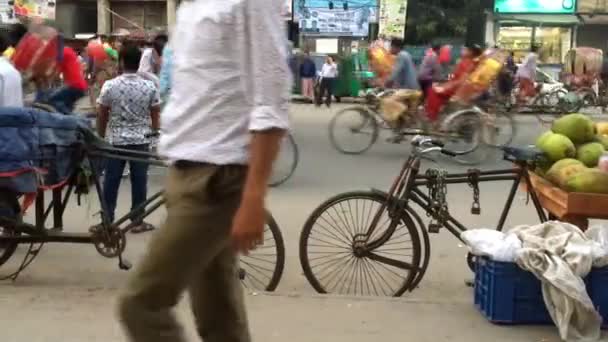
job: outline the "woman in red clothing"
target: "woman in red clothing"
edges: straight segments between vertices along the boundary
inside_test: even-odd
[[[436,121],[442,108],[465,80],[470,73],[474,70],[482,53],[481,47],[476,45],[463,48],[460,61],[456,67],[452,76],[451,80],[441,84],[437,84],[432,87],[428,93],[425,108],[428,117],[430,121]]]

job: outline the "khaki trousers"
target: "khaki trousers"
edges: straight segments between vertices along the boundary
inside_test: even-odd
[[[182,330],[172,312],[183,293],[188,291],[198,333],[205,342],[249,342],[250,338],[241,285],[237,275],[238,259],[230,244],[231,223],[239,204],[246,173],[246,166],[219,166],[200,164],[177,165],[169,169],[166,186],[167,219],[165,223],[152,239],[147,254],[135,272],[120,300],[119,307],[120,320],[132,342],[185,342]]]

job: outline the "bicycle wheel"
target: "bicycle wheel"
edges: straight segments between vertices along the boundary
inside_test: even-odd
[[[314,289],[320,293],[331,293],[345,295],[384,296],[401,296],[405,291],[409,290],[420,271],[421,253],[421,243],[415,224],[406,212],[401,213],[394,220],[385,209],[375,230],[369,237],[367,232],[373,219],[387,199],[385,195],[369,192],[353,192],[339,195],[327,201],[315,210],[306,222],[300,237],[300,260],[305,276]],[[382,238],[387,238],[386,242],[374,250],[369,244]]]
[[[273,171],[270,180],[269,186],[274,187],[281,185],[291,178],[295,171],[299,162],[299,150],[294,138],[290,133],[283,140],[279,154],[273,166]]]
[[[495,114],[489,115],[485,118],[484,127],[484,143],[493,147],[500,147],[509,146],[512,142],[516,134],[516,124],[512,115],[505,113],[497,113]]]
[[[267,214],[267,222],[264,233],[264,244],[253,251],[248,255],[242,255],[240,258],[240,264],[239,277],[245,287],[252,290],[265,291],[274,291],[277,287],[281,279],[284,270],[285,262],[285,247],[283,237],[278,225],[270,213]]]
[[[16,223],[21,222],[20,208],[16,198],[13,194],[2,194],[0,197],[0,216]],[[18,246],[18,242],[0,242],[0,267],[4,264],[12,257]],[[0,236],[8,237],[20,235],[12,224],[8,222],[3,222],[0,225]]]
[[[378,125],[373,115],[368,112],[364,107],[350,107],[338,112],[331,121],[329,129],[331,143],[337,150],[345,154],[361,154],[368,150],[377,140],[379,133]]]

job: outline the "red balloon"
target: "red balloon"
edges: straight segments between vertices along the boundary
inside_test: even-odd
[[[108,57],[108,54],[107,54],[103,45],[95,41],[90,41],[92,42],[89,42],[86,49],[87,53],[87,55],[95,61],[97,62],[101,62],[105,61]]]

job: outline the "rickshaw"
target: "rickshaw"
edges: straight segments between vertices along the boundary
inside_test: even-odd
[[[106,159],[114,159],[163,167],[168,163],[155,153],[134,151],[115,147],[106,142],[94,133],[88,120],[78,115],[67,115],[57,113],[43,104],[44,109],[0,107],[0,267],[6,266],[13,257],[17,259],[8,272],[2,272],[0,280],[15,280],[39,256],[43,246],[48,243],[88,244],[95,248],[102,257],[118,259],[118,267],[123,270],[131,269],[131,264],[122,257],[127,244],[127,234],[137,225],[132,221],[143,220],[164,205],[165,201],[163,189],[151,195],[143,204],[113,222],[109,217],[101,183],[102,171]],[[240,258],[241,264],[236,276],[250,289],[272,291],[277,287],[283,272],[285,257],[285,250],[281,231],[269,211],[267,217],[263,245],[251,254]],[[35,33],[23,41],[28,47],[18,46],[16,54],[21,54],[16,65],[25,77],[40,77],[51,69],[56,57],[51,51],[57,51],[54,36]],[[64,231],[64,215],[74,209],[68,205],[74,197],[80,198],[89,194],[94,187],[99,203],[99,225],[94,225],[95,229],[81,229],[85,233]],[[28,52],[41,62],[26,63]],[[29,207],[33,212],[32,222],[25,216]],[[148,137],[155,137],[157,133],[150,131]],[[41,51],[46,53],[41,59]]]
[[[606,88],[602,84],[603,50],[587,47],[579,47],[570,50],[566,55],[564,63],[564,69],[561,74],[561,80],[568,89],[577,93],[582,102],[583,107],[600,106],[605,106],[602,100],[605,96],[600,95],[606,91],[599,92],[601,88]]]
[[[509,145],[515,133],[515,126],[511,116],[501,112],[490,114],[475,105],[479,97],[487,91],[502,67],[505,54],[501,50],[487,52],[473,71],[457,86],[451,99],[445,104],[438,120],[430,122],[422,105],[422,92],[415,90],[376,89],[367,93],[365,104],[346,108],[338,112],[330,122],[329,128],[330,140],[333,146],[339,151],[346,154],[361,154],[373,146],[380,136],[380,129],[390,130],[391,134],[387,141],[391,143],[402,143],[406,136],[421,134],[429,135],[442,139],[449,148],[460,153],[455,160],[460,163],[469,165],[479,163],[484,157],[483,149],[479,149],[479,153],[475,153],[482,144],[498,146]],[[370,65],[377,76],[379,84],[383,84],[390,74],[395,58],[385,50],[378,48],[370,50]]]

